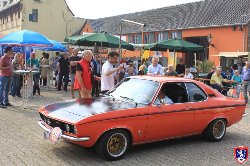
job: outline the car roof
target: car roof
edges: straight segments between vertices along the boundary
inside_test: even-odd
[[[161,83],[168,82],[195,82],[194,80],[182,78],[181,77],[177,77],[161,76],[150,76],[144,75],[146,76],[133,76],[129,78],[133,78],[142,79],[156,81]]]

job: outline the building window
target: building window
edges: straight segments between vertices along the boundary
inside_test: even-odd
[[[10,17],[11,21],[13,21],[13,14],[11,14]]]
[[[159,42],[163,41],[163,33],[158,33],[156,37],[156,42]]]
[[[20,10],[18,13],[18,20],[20,17]]]
[[[182,32],[180,31],[177,32],[177,31],[173,32],[171,34],[171,39],[182,39]]]
[[[32,9],[33,18],[33,22],[38,22],[38,9]]]
[[[137,35],[133,35],[132,38],[132,43],[137,44],[138,44],[138,36]]]
[[[171,33],[172,39],[177,39],[178,37],[178,33],[177,32],[173,32]]]
[[[182,32],[180,31],[178,31],[178,36],[177,34],[178,38],[178,39],[182,39]]]
[[[149,44],[150,39],[149,35],[144,35],[144,44]]]
[[[32,14],[29,15],[29,21],[36,22],[38,22],[38,9],[32,9]]]

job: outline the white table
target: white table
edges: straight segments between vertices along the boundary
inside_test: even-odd
[[[33,75],[39,73],[39,71],[31,70],[15,70],[14,73],[17,74],[22,75],[23,77],[23,95],[22,93],[23,97],[23,102],[21,106],[30,106],[28,102],[30,97],[33,95]]]

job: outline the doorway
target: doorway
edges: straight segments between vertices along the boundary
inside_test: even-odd
[[[201,61],[208,60],[209,56],[209,44],[206,36],[204,37],[192,37],[184,38],[184,40],[185,40],[192,43],[200,45],[204,47],[204,51],[198,52],[197,51],[196,56],[197,60]],[[187,67],[190,67],[195,66],[195,62],[194,53],[188,52],[189,53],[185,53],[185,65],[186,63]]]

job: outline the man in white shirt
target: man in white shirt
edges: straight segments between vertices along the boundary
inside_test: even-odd
[[[185,70],[185,74],[184,78],[189,79],[194,79],[194,77],[192,73],[190,72],[190,68],[186,68]]]
[[[112,66],[118,62],[118,60],[119,54],[117,52],[113,51],[110,51],[108,55],[108,60],[104,63],[102,67],[101,84],[101,91],[104,93],[110,90],[114,87],[114,78],[116,74],[119,71],[123,68],[123,65],[116,68],[115,68]]]
[[[155,103],[153,104],[158,105],[173,104],[172,98],[171,100],[167,95],[166,95],[162,92],[162,88],[158,95],[156,101],[155,99]]]
[[[155,57],[152,59],[152,63],[148,68],[148,74],[147,75],[155,76],[156,75],[163,75],[163,70],[161,65],[159,63],[158,65],[159,59]]]

